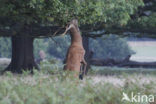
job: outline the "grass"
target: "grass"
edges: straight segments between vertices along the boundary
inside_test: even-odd
[[[137,80],[137,78],[135,83],[131,82],[133,81],[126,81],[124,86],[116,86],[111,83],[96,83],[96,84],[89,78],[83,81],[78,80],[73,77],[71,73],[71,75],[66,73],[67,74],[61,75],[62,74],[56,75],[48,75],[41,72],[35,72],[34,76],[25,73],[25,75],[13,75],[10,73],[5,74],[7,75],[1,76],[0,87],[0,104],[131,104],[128,102],[121,102],[122,94],[124,92],[130,95],[131,92],[144,94],[148,95],[149,94],[154,94],[156,93],[154,89],[156,83],[151,82],[142,86],[138,85]],[[141,104],[139,103],[134,103],[137,104]],[[147,104],[149,103],[145,103],[143,104]]]
[[[134,42],[128,42],[132,50],[133,50],[137,53],[133,55],[131,59],[138,61],[156,61],[156,57],[155,59],[156,53],[155,55],[156,51],[156,42],[154,41],[138,41]]]
[[[139,103],[135,102],[133,103],[126,101],[121,101],[123,95],[122,94],[123,92],[129,95],[129,97],[132,91],[135,94],[139,94],[137,93],[149,95],[151,94],[154,95],[156,94],[156,80],[155,82],[156,78],[155,76],[148,73],[148,75],[140,74],[139,76],[136,74],[132,74],[122,73],[118,74],[118,76],[114,74],[115,75],[111,76],[122,80],[124,84],[120,85],[117,85],[112,82],[106,81],[110,78],[104,76],[106,75],[104,74],[100,74],[103,75],[99,77],[100,70],[90,72],[88,76],[83,80],[78,80],[77,78],[73,77],[73,73],[60,71],[56,66],[53,66],[53,70],[49,69],[51,66],[47,64],[46,66],[45,64],[41,66],[44,70],[39,72],[35,70],[35,71],[34,75],[29,74],[29,72],[24,72],[23,74],[19,75],[8,72],[0,77],[0,104],[150,104],[147,102],[143,102]],[[145,82],[140,83],[140,80],[144,78],[150,78],[148,77],[153,77],[147,82],[149,83],[143,83]],[[99,79],[102,78],[99,82],[96,82],[95,77]],[[119,71],[116,67],[109,72],[113,70]],[[104,68],[108,71],[109,68]]]
[[[123,92],[131,96],[131,93],[145,95],[156,95],[156,71],[152,69],[148,69],[148,70],[140,68],[134,68],[136,69],[129,68],[95,67],[91,67],[93,68],[85,78],[84,80],[80,80],[74,77],[72,72],[66,72],[62,71],[62,65],[50,64],[47,62],[43,62],[45,63],[41,63],[41,72],[35,70],[33,75],[28,72],[23,72],[23,74],[13,74],[9,72],[5,73],[5,74],[0,76],[0,104],[150,104],[147,102],[130,102],[121,100],[123,96]],[[6,66],[1,66],[1,70]],[[151,104],[156,104],[156,103]]]
[[[125,73],[130,74],[143,74],[146,75],[144,74],[156,75],[156,70],[151,68],[125,68],[111,67],[94,67],[93,65],[91,72],[90,70],[89,74],[94,75],[121,75]]]
[[[93,68],[89,73],[87,77],[83,80],[78,80],[77,78],[73,77],[73,73],[65,72],[60,71],[61,65],[51,65],[48,63],[43,63],[41,66],[42,72],[35,71],[34,75],[29,74],[29,72],[24,72],[23,74],[19,75],[8,72],[5,74],[0,76],[0,104],[149,104],[151,103],[145,102],[130,102],[121,100],[123,96],[123,92],[131,96],[131,93],[145,95],[156,95],[156,71],[153,69],[133,68],[99,67],[91,67]],[[147,50],[153,53],[149,53],[152,58],[156,54],[150,50],[156,49],[155,46],[147,48],[143,48],[133,47],[138,53],[145,52],[137,56],[143,56],[146,54]],[[7,66],[0,66],[0,70],[4,69]],[[155,102],[151,104],[156,104],[156,100]]]

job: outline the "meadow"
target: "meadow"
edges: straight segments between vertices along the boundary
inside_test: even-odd
[[[133,51],[137,53],[133,55],[132,54],[131,60],[140,61],[141,62],[145,61],[148,62],[152,61],[156,61],[156,54],[155,56],[156,50],[156,41],[151,41],[145,40],[147,41],[129,41],[128,43],[132,50],[135,50]]]
[[[122,101],[123,93],[125,93],[129,96],[131,96],[131,93],[145,95],[151,95],[155,96],[156,92],[156,73],[152,69],[148,72],[140,68],[139,71],[136,69],[119,68],[99,67],[92,67],[93,69],[89,71],[88,75],[84,77],[84,81],[74,77],[72,72],[66,72],[62,71],[60,67],[56,65],[52,65],[45,63],[40,67],[44,70],[40,71],[35,70],[33,75],[28,72],[23,72],[23,74],[13,74],[9,72],[5,73],[5,74],[0,76],[0,104],[156,104],[156,103],[150,103],[145,101],[141,102],[136,102]],[[137,71],[135,73],[131,73],[131,72],[135,70]],[[50,67],[54,67],[51,70]]]
[[[87,76],[85,76],[84,80],[80,80],[74,77],[72,72],[65,72],[61,70],[63,65],[58,62],[57,63],[43,62],[40,66],[42,70],[40,71],[34,70],[34,74],[30,74],[29,72],[23,72],[23,74],[13,74],[8,72],[0,76],[0,104],[156,104],[155,98],[156,96],[156,73],[155,69],[133,68],[128,68],[106,67],[98,67],[92,66],[92,68],[89,72]],[[130,43],[130,46],[135,50],[137,54],[131,57],[138,61],[151,61],[152,56],[154,59],[155,52],[152,50],[156,49],[155,46],[150,46],[154,43],[147,45],[144,44],[144,48],[142,43]],[[150,102],[145,100],[138,102],[132,101],[122,100],[123,96],[123,92],[124,93],[131,98],[132,94],[137,95],[136,99],[137,98],[142,95],[151,96],[149,95],[154,95],[154,102]],[[0,65],[0,70],[2,70],[8,65]],[[144,56],[148,57],[151,60],[147,60]],[[136,58],[139,57],[139,59]]]

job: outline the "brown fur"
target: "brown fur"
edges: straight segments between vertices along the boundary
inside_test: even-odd
[[[69,25],[71,26],[71,25],[73,26],[69,29],[70,31],[71,40],[71,44],[69,48],[66,56],[64,70],[69,70],[73,71],[80,72],[81,63],[82,64],[84,64],[84,71],[86,70],[86,66],[87,64],[85,60],[84,59],[85,51],[83,47],[81,34],[80,33],[78,26],[77,20],[72,20]]]

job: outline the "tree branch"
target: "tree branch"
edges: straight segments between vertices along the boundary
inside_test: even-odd
[[[0,36],[7,37],[8,37],[16,35],[23,36],[38,37],[47,37],[56,36],[64,32],[65,30],[66,29],[61,27],[55,26],[25,26],[22,28],[17,29],[11,28],[6,29],[4,28],[0,28]]]
[[[32,25],[26,25],[28,26],[24,26],[23,28],[18,26],[15,28],[16,27],[6,28],[0,28],[0,36],[8,37],[11,36],[17,35],[22,36],[39,37],[50,37],[57,36],[61,34],[65,31],[65,28],[57,26],[48,26]],[[150,29],[142,28],[130,28],[122,27],[124,28],[111,27],[113,28],[105,29],[107,30],[100,33],[95,33],[95,31],[91,32],[87,31],[87,33],[85,30],[81,29],[82,33],[87,36],[93,38],[100,37],[106,34],[115,34],[123,36],[123,37],[128,35],[123,34],[125,33],[143,33],[140,35],[134,35],[137,37],[147,37],[156,38],[156,30],[151,28]],[[151,34],[153,35],[148,35]]]
[[[156,38],[156,30],[155,29],[151,29],[137,28],[138,29],[134,28],[119,28],[115,27],[112,29],[108,29],[108,30],[98,34],[97,32],[97,34],[93,33],[89,32],[91,33],[84,33],[86,32],[82,33],[87,35],[86,36],[93,38],[100,37],[107,34],[116,34],[124,37],[130,35],[128,34],[130,34],[134,35],[131,33],[141,33],[141,36],[140,34],[136,34],[133,36],[138,37],[145,37]],[[128,35],[126,35],[127,33]]]

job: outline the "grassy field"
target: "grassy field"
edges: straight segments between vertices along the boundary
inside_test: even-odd
[[[22,75],[12,75],[11,73],[7,73],[7,74],[0,77],[0,104],[131,104],[133,104],[132,103],[125,101],[121,101],[123,92],[129,95],[131,94],[131,92],[135,93],[135,94],[139,93],[148,95],[152,94],[155,95],[156,93],[155,85],[156,77],[154,76],[134,75],[126,76],[128,75],[112,76],[89,76],[84,79],[86,80],[81,81],[74,78],[72,75],[68,74],[48,74],[40,72],[36,72],[33,76],[26,73]],[[135,102],[134,104],[148,104],[148,102],[143,102],[139,103]]]
[[[35,71],[34,75],[29,74],[28,72],[24,72],[22,75],[12,74],[8,72],[3,75],[0,76],[0,104],[156,104],[156,102],[154,103],[150,103],[145,101],[141,102],[136,102],[122,101],[123,93],[123,92],[130,96],[132,92],[135,94],[147,95],[147,96],[152,94],[154,97],[156,94],[156,75],[154,71],[153,72],[149,71],[145,73],[143,73],[143,69],[138,69],[141,70],[134,73],[130,73],[135,70],[129,69],[121,68],[123,69],[106,67],[102,68],[93,67],[94,69],[86,76],[84,80],[78,80],[77,78],[73,77],[73,73],[60,71],[60,68],[55,68],[58,66],[53,66],[54,70],[48,68],[53,67],[49,65],[42,65],[43,70],[39,72]],[[96,68],[98,70],[93,70]],[[127,71],[132,71],[130,72],[125,72]]]
[[[135,50],[133,51],[137,53],[135,54],[131,57],[132,60],[139,61],[146,61],[147,62],[152,61],[156,61],[156,41],[135,41],[137,42],[132,41],[130,42],[128,42],[128,43],[132,50]]]
[[[33,75],[28,72],[24,72],[24,73],[19,75],[8,72],[0,76],[0,104],[156,104],[155,98],[153,103],[144,100],[140,102],[125,101],[127,100],[122,101],[123,93],[127,94],[128,98],[132,96],[131,94],[138,95],[137,98],[142,95],[146,95],[148,96],[152,95],[156,98],[156,73],[155,69],[131,68],[104,67],[92,67],[88,74],[84,80],[78,80],[78,78],[73,77],[73,73],[67,72],[62,72],[62,65],[52,65],[48,63],[44,63],[40,65],[42,70],[41,72],[36,71]],[[135,50],[136,54],[131,58],[138,61],[156,61],[155,59],[156,47],[155,43],[143,43],[130,43],[130,46]],[[7,66],[0,66],[0,70],[2,70]]]

